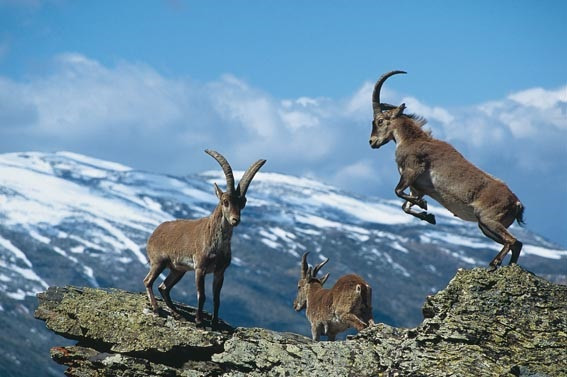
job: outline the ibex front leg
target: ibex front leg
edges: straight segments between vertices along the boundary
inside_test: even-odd
[[[425,211],[418,212],[411,210],[412,205],[414,204],[408,201],[405,201],[403,205],[402,204],[402,209],[407,213],[420,219],[428,222],[432,224],[436,224],[436,220],[434,215],[429,213]]]
[[[412,185],[419,175],[419,172],[417,172],[413,169],[407,168],[405,169],[400,169],[400,179],[395,189],[395,192],[397,196],[406,200],[412,203],[412,204],[417,205],[422,209],[427,210],[427,205],[426,201],[422,199],[422,197],[413,194],[409,195],[403,192],[404,190]]]
[[[414,205],[417,205],[423,209],[427,210],[427,203],[423,198],[423,194],[411,186],[417,176],[414,170],[410,169],[406,169],[401,172],[400,180],[394,191],[397,196],[406,200],[402,206],[403,211],[422,220],[426,221],[432,224],[436,224],[435,216],[425,211],[419,212],[414,211],[410,208]],[[404,193],[404,190],[409,187],[410,189],[410,195]]]
[[[220,293],[223,285],[224,277],[224,268],[223,270],[215,271],[214,275],[213,286],[213,293],[214,309],[212,323],[213,327],[217,325],[219,320],[218,314],[220,305]]]

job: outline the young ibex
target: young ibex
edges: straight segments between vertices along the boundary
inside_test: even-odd
[[[327,335],[329,341],[334,341],[337,334],[353,327],[359,331],[373,324],[371,299],[372,289],[360,276],[352,274],[346,275],[340,278],[331,289],[324,289],[323,285],[329,277],[329,273],[321,278],[315,277],[323,265],[327,263],[327,259],[312,268],[308,266],[306,258],[309,253],[307,252],[302,257],[300,278],[298,284],[298,292],[294,304],[294,309],[299,312],[306,307],[306,315],[311,324],[312,339],[318,342],[321,334]]]
[[[206,273],[214,273],[213,288],[214,311],[213,316],[213,325],[218,324],[218,313],[220,302],[220,293],[223,283],[225,270],[231,262],[231,240],[233,229],[240,221],[240,213],[246,203],[246,194],[248,187],[258,170],[262,167],[266,160],[259,160],[250,166],[235,189],[233,173],[229,164],[223,156],[212,150],[204,151],[217,160],[223,170],[227,185],[227,191],[223,192],[215,182],[214,187],[219,203],[209,217],[193,220],[184,219],[165,222],[158,226],[150,237],[147,244],[147,253],[151,269],[143,281],[154,313],[158,314],[158,305],[155,298],[152,287],[155,280],[166,267],[170,269],[170,273],[159,287],[159,291],[175,318],[180,318],[180,314],[175,308],[171,300],[169,293],[172,287],[182,278],[186,271],[195,270],[195,282],[197,291],[198,309],[195,319],[196,324],[202,322],[202,312],[205,299],[205,293],[204,282]]]
[[[464,220],[477,222],[484,235],[503,245],[502,249],[490,263],[491,269],[496,269],[502,262],[508,251],[512,250],[511,264],[517,262],[523,244],[506,230],[516,219],[521,226],[523,222],[524,207],[515,194],[501,181],[482,171],[468,161],[449,144],[434,138],[421,127],[427,122],[422,118],[412,115],[403,114],[406,105],[395,106],[380,102],[380,91],[383,84],[390,76],[407,72],[401,71],[392,71],[383,75],[375,84],[372,100],[374,114],[371,137],[369,141],[372,148],[378,148],[392,140],[396,143],[396,160],[401,177],[395,189],[396,196],[406,200],[401,207],[405,212],[429,223],[435,224],[434,214],[413,211],[411,208],[414,204],[427,211],[427,204],[423,196],[428,195],[440,203],[456,216]],[[410,194],[403,192],[406,188],[410,189]]]

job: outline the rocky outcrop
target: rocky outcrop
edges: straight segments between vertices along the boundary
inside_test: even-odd
[[[185,321],[178,321],[164,313],[158,318],[148,311],[146,295],[118,290],[66,287],[52,287],[40,294],[36,318],[44,320],[48,328],[65,337],[78,340],[75,346],[51,348],[51,357],[57,362],[68,366],[66,374],[72,376],[387,376],[567,376],[567,287],[551,283],[515,266],[501,268],[491,273],[483,269],[460,270],[445,289],[426,299],[423,309],[424,320],[418,327],[409,329],[395,328],[382,324],[371,327],[344,341],[330,342],[314,342],[303,336],[257,328],[234,328],[224,323],[217,329],[195,327],[194,320],[195,309],[182,306]]]

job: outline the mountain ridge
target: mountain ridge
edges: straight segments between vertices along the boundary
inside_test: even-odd
[[[236,326],[259,326],[274,330],[308,334],[308,324],[304,316],[293,311],[291,306],[299,273],[299,257],[308,250],[312,253],[313,263],[328,257],[330,261],[324,270],[331,273],[330,284],[343,274],[358,273],[373,286],[375,318],[392,326],[414,326],[420,323],[422,298],[445,287],[457,269],[487,265],[501,247],[485,238],[474,224],[458,220],[442,208],[431,206],[439,221],[435,227],[404,214],[398,201],[354,195],[317,181],[277,173],[259,172],[248,189],[248,203],[242,214],[242,222],[235,230],[232,242],[233,260],[225,275],[220,316]],[[193,218],[207,216],[217,203],[212,182],[224,186],[224,177],[220,169],[182,177],[138,171],[123,165],[66,152],[54,153],[29,153],[0,154],[0,299],[1,325],[9,330],[1,336],[2,366],[26,362],[17,351],[21,347],[31,347],[33,363],[42,363],[40,348],[44,349],[56,339],[32,319],[31,313],[35,305],[35,294],[51,286],[69,285],[120,288],[133,291],[143,291],[142,281],[148,270],[145,255],[145,243],[150,233],[160,222],[176,218]],[[514,226],[512,231],[525,245],[519,260],[520,265],[552,281],[566,282],[567,251],[524,228]],[[193,279],[186,277],[171,292],[173,299],[192,305],[196,303]],[[17,369],[8,369],[1,374],[18,376]],[[209,278],[206,282],[207,297],[211,297]],[[204,309],[210,310],[208,301]]]

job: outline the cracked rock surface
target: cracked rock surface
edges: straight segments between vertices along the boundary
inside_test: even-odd
[[[423,307],[424,320],[418,327],[409,329],[377,324],[344,341],[332,342],[313,342],[304,336],[258,328],[234,328],[223,322],[218,328],[196,327],[194,321],[195,308],[180,305],[185,321],[175,320],[164,311],[160,317],[148,313],[146,294],[114,290],[68,287],[51,287],[40,295],[35,317],[45,321],[49,329],[67,338],[78,340],[75,346],[51,348],[51,356],[56,362],[68,366],[67,376],[511,376],[567,376],[567,287],[548,282],[517,266],[509,266],[490,273],[484,269],[460,270],[445,289],[427,298]]]

